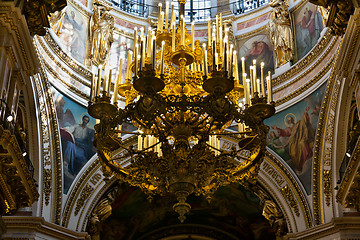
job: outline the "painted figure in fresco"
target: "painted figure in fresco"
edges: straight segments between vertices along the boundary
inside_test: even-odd
[[[310,117],[308,113],[310,107],[307,107],[303,115],[302,119],[295,123],[294,117],[288,114],[286,120],[288,126],[284,129],[279,128],[276,126],[272,126],[271,128],[276,130],[279,136],[284,137],[288,137],[288,149],[290,157],[298,174],[302,173],[305,162],[313,156],[312,148],[314,140],[314,132],[310,122]]]
[[[84,22],[80,20],[79,19],[79,23],[75,18],[75,13],[74,11],[70,11],[70,16],[67,11],[64,17],[67,23],[68,24],[64,27],[66,28],[68,33],[71,40],[69,42],[69,49],[67,49],[72,55],[75,59],[79,61],[83,61],[83,45],[84,45],[82,36],[82,32],[84,29]]]
[[[296,38],[297,58],[300,59],[306,55],[310,50],[311,52],[312,47],[316,45],[323,27],[323,20],[321,14],[316,7],[311,4],[306,4],[302,9],[296,17],[296,24],[295,28],[296,34]]]
[[[106,60],[112,44],[114,40],[113,37],[114,23],[114,19],[110,13],[111,7],[103,5],[96,0],[93,5],[93,11],[94,13],[91,19],[90,33],[91,49],[90,57],[94,66],[104,65]]]
[[[74,175],[79,171],[82,167],[95,153],[94,148],[92,143],[94,139],[94,135],[95,131],[86,125],[90,122],[90,118],[87,114],[82,117],[82,124],[77,124],[73,126],[64,128],[64,131],[67,131],[69,135],[67,138],[67,141],[64,153],[64,158],[68,163],[68,168],[70,173]]]
[[[275,67],[279,67],[293,59],[294,44],[291,23],[290,14],[286,0],[272,0],[269,4],[273,9],[270,15],[270,21],[269,19],[268,29],[270,34],[270,38],[272,42],[275,56]]]
[[[313,11],[306,7],[305,11],[300,24],[301,30],[304,35],[305,36],[301,39],[307,43],[309,47],[308,51],[310,51],[313,45],[314,46],[315,45],[319,37],[321,28],[321,18],[316,9]]]
[[[262,61],[265,65],[264,72],[266,72],[272,70],[274,65],[273,60],[273,55],[271,50],[267,43],[263,41],[255,41],[252,43],[252,47],[249,53],[245,58],[245,65],[248,66],[252,65],[254,59],[259,65]],[[258,74],[260,75],[260,71]]]
[[[58,120],[58,125],[59,123],[60,130],[65,127],[74,125],[76,123],[75,120],[74,116],[71,110],[70,109],[66,109],[64,112],[65,101],[63,97],[61,96],[59,96],[55,101],[55,108]]]

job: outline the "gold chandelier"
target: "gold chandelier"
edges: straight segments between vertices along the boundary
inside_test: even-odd
[[[200,41],[194,39],[194,24],[191,25],[191,35],[187,33],[184,18],[184,2],[180,2],[180,20],[176,29],[176,17],[173,5],[171,6],[170,23],[168,2],[164,13],[159,4],[159,20],[156,33],[149,28],[146,37],[144,29],[140,29],[140,38],[135,28],[135,42],[134,57],[129,53],[125,84],[121,82],[121,69],[115,84],[114,93],[111,97],[111,73],[102,80],[100,68],[97,78],[93,78],[88,111],[91,116],[101,121],[95,126],[96,134],[94,144],[98,151],[98,155],[103,168],[104,175],[108,177],[114,175],[120,180],[142,189],[149,197],[171,193],[175,195],[178,201],[173,207],[182,223],[191,207],[185,200],[192,193],[210,198],[219,187],[234,182],[253,181],[257,174],[265,150],[268,127],[264,125],[263,120],[273,115],[275,110],[271,95],[271,81],[269,72],[266,90],[262,63],[261,65],[261,79],[257,79],[256,61],[250,68],[250,79],[245,73],[245,63],[242,57],[243,85],[239,84],[238,73],[237,53],[229,42],[227,28],[223,32],[222,18],[216,17],[216,23],[212,28],[210,21],[208,25],[209,37],[207,45],[200,46]],[[138,146],[127,147],[121,137],[121,123],[131,123],[139,128],[139,132],[131,134],[138,135]],[[239,141],[238,147],[228,151],[220,150],[220,137],[224,135],[233,135],[238,137]],[[239,132],[233,133],[224,130],[234,121],[239,122]],[[127,99],[125,108],[118,108],[118,94]],[[114,151],[121,149],[125,151],[121,156],[114,156]],[[243,97],[246,101],[242,104]]]

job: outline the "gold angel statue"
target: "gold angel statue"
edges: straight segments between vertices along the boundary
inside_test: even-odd
[[[290,14],[286,0],[272,0],[269,4],[273,9],[270,15],[270,19],[268,25],[268,29],[273,46],[275,58],[275,67],[279,67],[292,60],[293,58],[294,43],[292,31],[292,27],[291,23]]]
[[[104,65],[113,42],[114,18],[110,13],[111,6],[99,0],[94,1],[93,8],[93,15],[90,22],[90,44],[91,42],[90,51],[90,58],[92,62],[95,66]]]

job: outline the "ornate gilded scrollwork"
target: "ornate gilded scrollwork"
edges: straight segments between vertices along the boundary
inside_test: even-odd
[[[85,202],[90,195],[94,189],[93,187],[88,184],[86,184],[81,193],[79,198],[78,199],[76,203],[75,212],[74,211],[75,217],[79,212],[82,207],[83,207]]]
[[[50,169],[44,169],[44,173],[43,171],[44,177],[43,176],[44,185],[44,189],[43,191],[45,195],[45,204],[47,205],[49,204],[51,189],[51,184],[52,176],[51,178],[52,170]]]
[[[331,169],[329,170],[324,170],[323,173],[323,178],[325,201],[327,206],[330,206],[330,203],[332,190],[331,185],[332,187],[331,180],[332,180],[331,173],[332,175]]]
[[[289,203],[291,207],[294,211],[296,215],[296,216],[300,216],[300,214],[298,204],[294,197],[293,193],[288,186],[289,185],[285,185],[282,189],[281,187],[281,192],[285,198],[286,198]]]

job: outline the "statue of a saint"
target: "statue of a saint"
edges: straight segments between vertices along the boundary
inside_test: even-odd
[[[293,59],[294,42],[291,23],[290,14],[286,0],[272,0],[269,4],[273,9],[270,15],[270,19],[268,24],[268,28],[273,46],[275,58],[275,67],[279,67]]]
[[[110,14],[111,6],[108,6],[98,0],[99,1],[94,1],[93,8],[94,13],[91,19],[90,24],[91,24],[90,29],[90,37],[91,47],[90,58],[92,62],[95,66],[104,65],[113,42],[114,19],[112,15]]]

